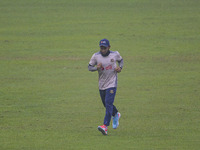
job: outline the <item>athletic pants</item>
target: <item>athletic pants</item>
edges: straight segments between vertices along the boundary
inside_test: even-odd
[[[104,125],[109,126],[110,122],[112,116],[115,116],[118,111],[116,107],[113,105],[115,96],[116,94],[116,87],[112,88],[109,88],[105,90],[99,90],[102,101],[103,104],[106,109],[106,112],[104,120]]]

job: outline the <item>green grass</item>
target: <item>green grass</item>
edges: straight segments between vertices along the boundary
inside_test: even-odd
[[[200,91],[200,27],[200,1],[196,0],[150,0],[100,0],[93,1],[89,0],[61,0],[57,1],[47,0],[12,0],[6,1],[0,0],[0,132],[0,150],[61,150],[92,149],[96,150],[107,149],[121,149],[153,150],[157,149],[174,150],[200,150]],[[102,124],[105,111],[101,102],[98,90],[97,73],[92,73],[87,70],[87,66],[92,54],[98,51],[98,41],[103,38],[109,38],[111,45],[111,50],[118,50],[125,60],[123,71],[119,75],[119,83],[115,103],[122,115],[119,128],[115,130],[110,126],[108,130],[108,136],[101,135],[97,130],[97,126]]]

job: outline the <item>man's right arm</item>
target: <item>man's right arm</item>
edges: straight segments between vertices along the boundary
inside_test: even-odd
[[[94,72],[92,71],[97,71],[97,67],[93,66],[89,64],[88,66],[88,70]]]

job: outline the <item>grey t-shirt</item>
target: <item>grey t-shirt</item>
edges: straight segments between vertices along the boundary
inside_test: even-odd
[[[93,55],[89,63],[89,65],[94,66],[98,64],[102,63],[102,67],[103,66],[101,70],[98,70],[99,76],[99,88],[100,90],[104,90],[113,87],[117,87],[117,71],[116,73],[115,69],[117,66],[116,62],[120,62],[122,59],[118,51],[110,51],[110,54],[108,56],[104,57],[102,56],[100,52],[93,54]]]

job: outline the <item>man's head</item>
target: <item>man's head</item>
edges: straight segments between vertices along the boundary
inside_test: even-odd
[[[102,39],[99,43],[100,49],[100,53],[101,51],[102,55],[106,55],[108,52],[110,48],[110,44],[108,40],[106,39]]]

